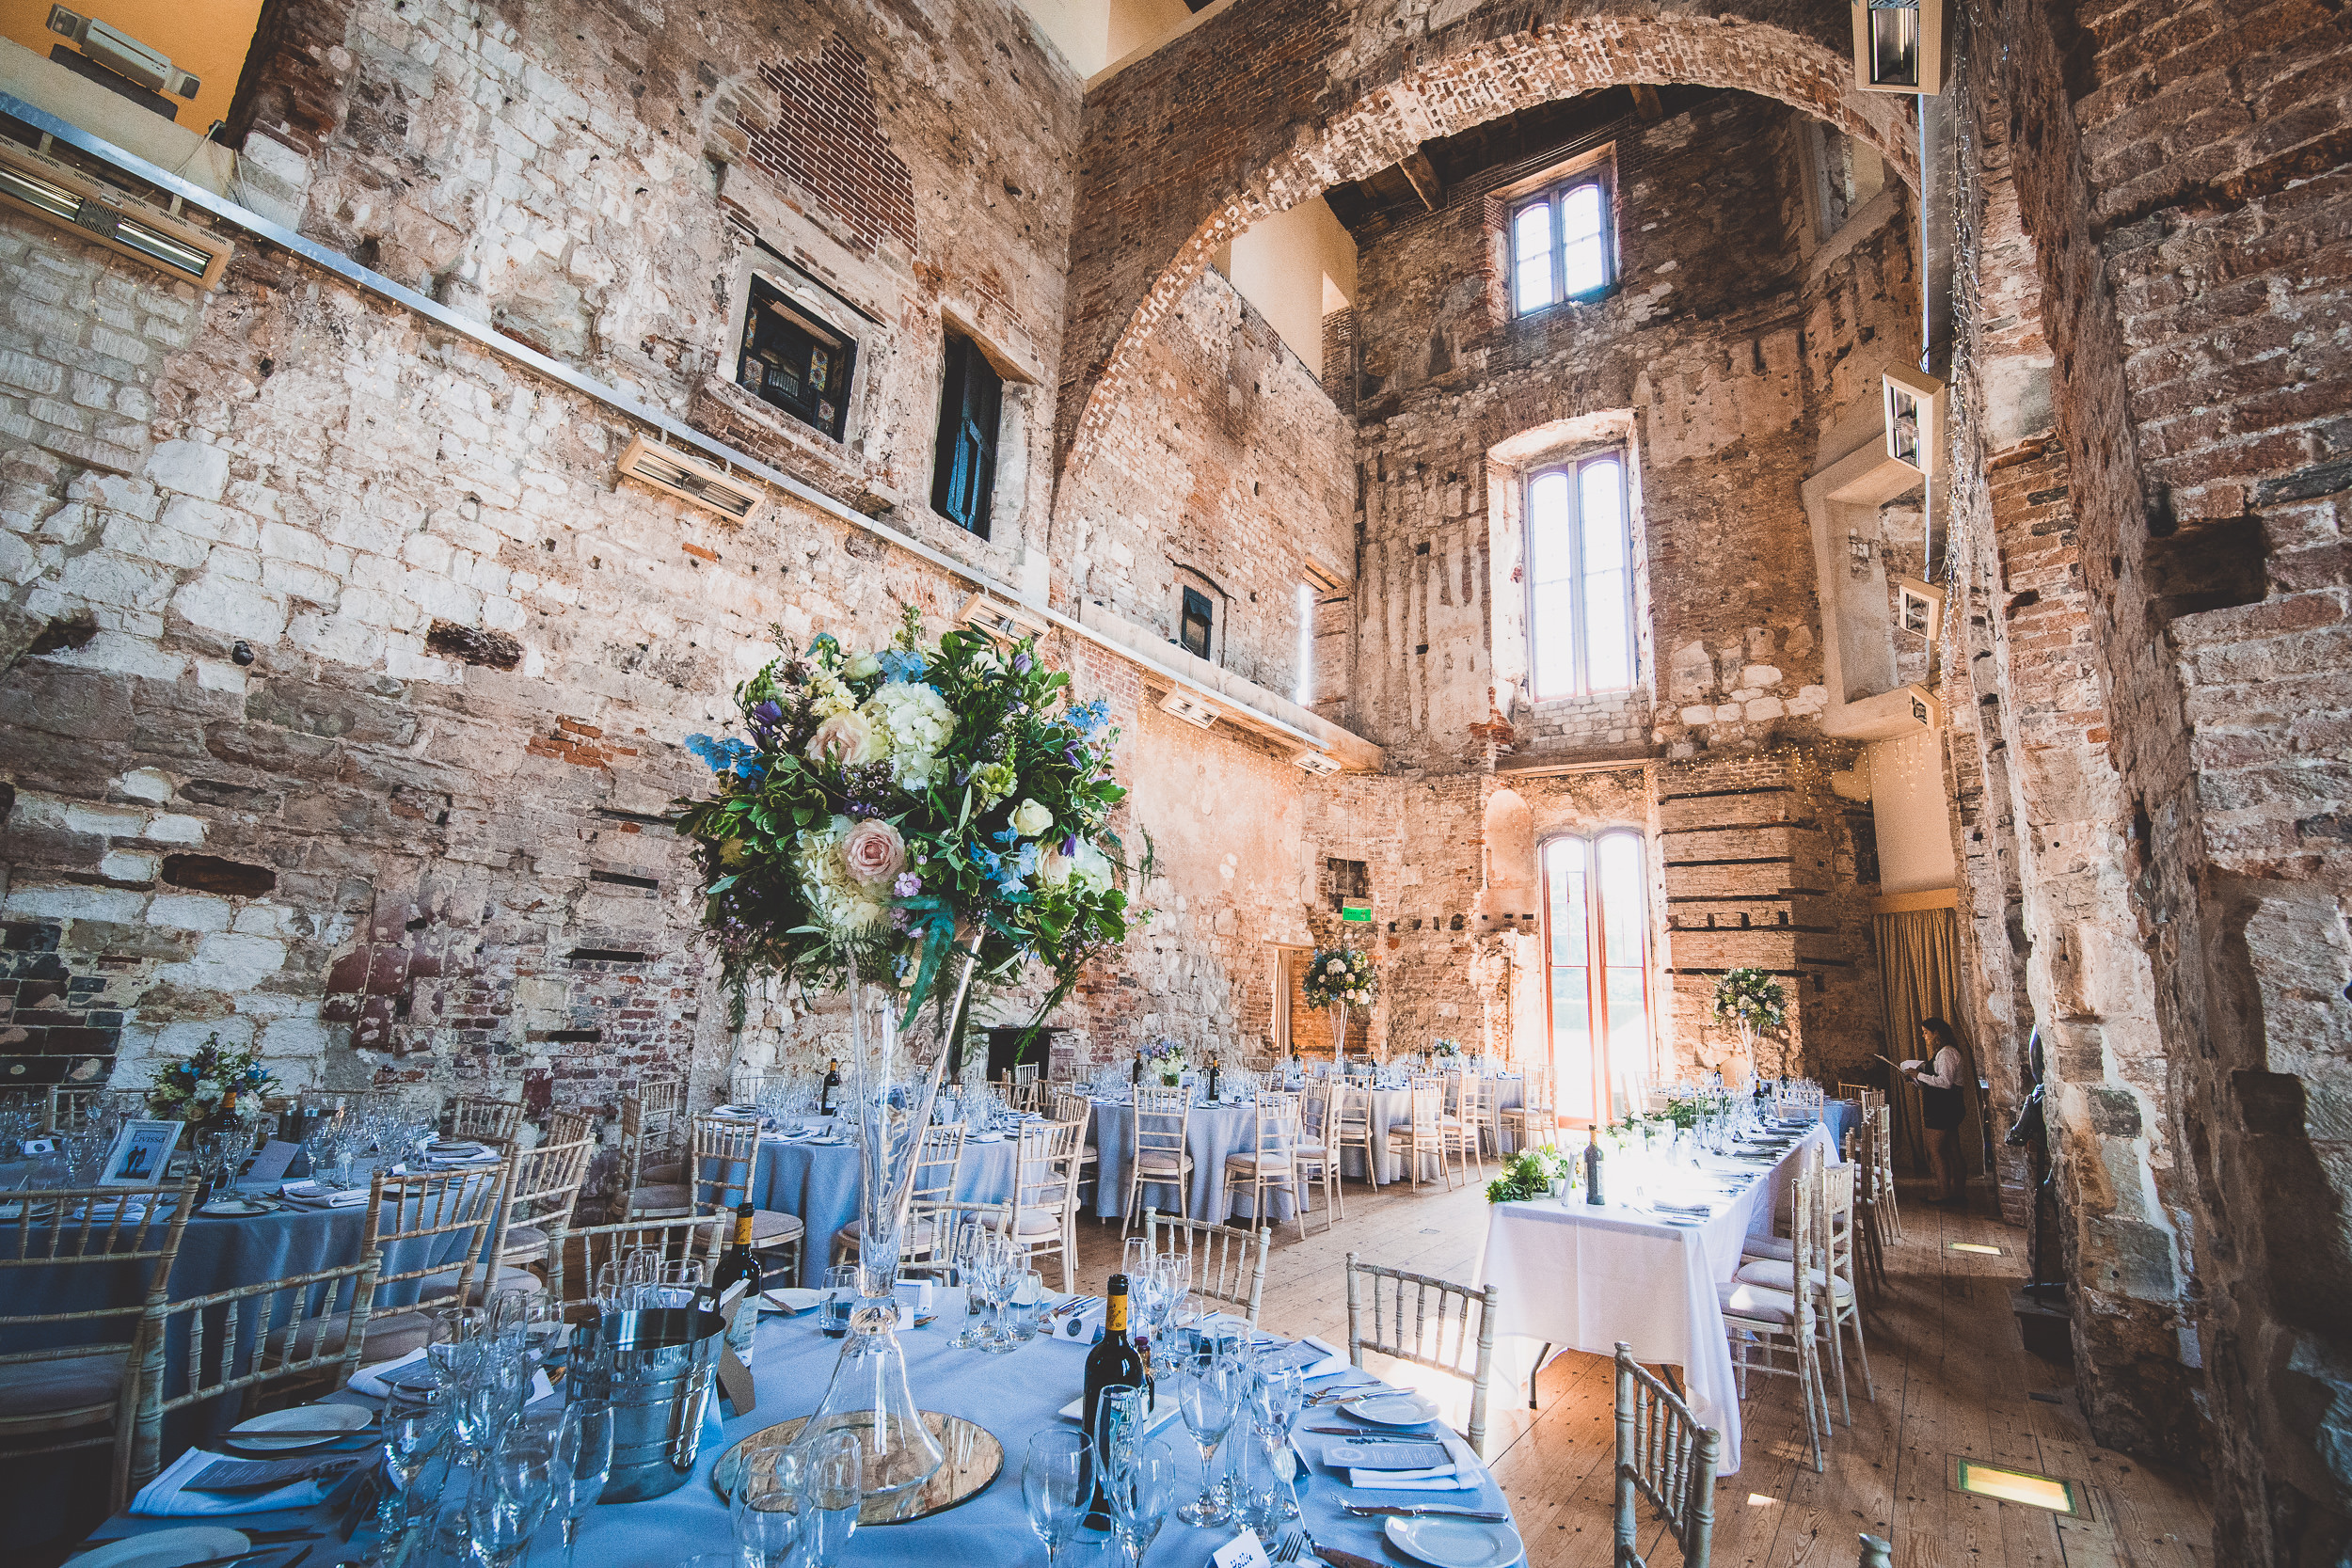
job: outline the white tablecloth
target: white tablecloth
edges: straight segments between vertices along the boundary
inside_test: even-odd
[[[1612,1354],[1618,1341],[1629,1343],[1640,1361],[1679,1366],[1692,1413],[1723,1433],[1721,1474],[1737,1473],[1740,1455],[1740,1420],[1735,1374],[1715,1286],[1736,1273],[1746,1236],[1770,1233],[1794,1180],[1796,1153],[1811,1143],[1827,1144],[1827,1132],[1818,1126],[1736,1198],[1724,1200],[1699,1227],[1676,1227],[1627,1206],[1631,1170],[1604,1171],[1603,1190],[1622,1200],[1596,1208],[1580,1196],[1493,1205],[1479,1278],[1502,1291],[1498,1332],[1597,1354]],[[1708,1172],[1752,1171],[1728,1159],[1705,1158]]]

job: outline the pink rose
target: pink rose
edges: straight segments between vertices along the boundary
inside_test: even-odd
[[[831,716],[820,723],[807,745],[808,759],[818,764],[833,763],[845,767],[861,765],[874,760],[875,737],[871,724],[862,713],[852,710]]]
[[[856,824],[844,838],[841,848],[844,863],[853,879],[869,883],[884,881],[896,877],[906,865],[906,847],[898,832],[886,821],[870,817]]]

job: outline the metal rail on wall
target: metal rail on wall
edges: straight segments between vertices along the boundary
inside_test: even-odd
[[[740,469],[794,499],[994,595],[1024,605],[1059,628],[1187,690],[1199,691],[1231,712],[1232,700],[1049,607],[1032,604],[1009,585],[978,569],[855,510],[805,483],[718,440],[611,386],[321,245],[238,203],[182,177],[13,95],[0,90],[0,112],[269,244],[283,248],[366,292],[378,295],[487,349],[734,468]],[[1248,723],[1268,727],[1318,752],[1330,752],[1327,741],[1251,707]]]

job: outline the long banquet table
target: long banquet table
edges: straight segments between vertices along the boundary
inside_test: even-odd
[[[899,1335],[918,1405],[979,1423],[1004,1445],[1004,1469],[985,1490],[962,1505],[908,1524],[859,1528],[843,1554],[845,1562],[898,1568],[928,1568],[940,1563],[1037,1563],[1044,1554],[1026,1524],[1020,1473],[1029,1434],[1068,1426],[1057,1412],[1079,1392],[1088,1345],[1081,1340],[1044,1337],[1001,1356],[951,1349],[949,1342],[964,1319],[958,1291],[946,1291],[936,1323]],[[726,1446],[772,1424],[812,1413],[827,1388],[840,1344],[818,1334],[814,1312],[796,1319],[767,1318],[758,1329],[753,1362],[759,1398],[755,1411],[723,1422],[723,1441],[712,1442],[708,1429],[691,1478],[671,1494],[639,1503],[597,1507],[581,1522],[579,1560],[604,1568],[672,1568],[701,1553],[734,1553],[726,1505],[708,1482],[712,1467]],[[1315,1459],[1298,1483],[1306,1527],[1319,1544],[1386,1560],[1376,1522],[1343,1514],[1340,1500],[1438,1503],[1508,1513],[1508,1500],[1487,1473],[1477,1489],[1438,1495],[1350,1490]],[[1233,1530],[1189,1528],[1172,1512],[1145,1560],[1163,1568],[1197,1568]],[[239,1514],[217,1521],[240,1528],[320,1528],[327,1514],[313,1509]],[[1179,1503],[1199,1494],[1198,1454],[1179,1421],[1158,1432],[1177,1452]],[[119,1514],[98,1532],[109,1539],[192,1522]],[[1299,1419],[1300,1446],[1318,1457],[1325,1439],[1303,1429],[1330,1421],[1311,1411]],[[287,1554],[256,1558],[251,1568],[274,1568]],[[356,1557],[368,1541],[364,1533],[343,1555]],[[1366,1374],[1349,1372],[1343,1380],[1370,1384]],[[1310,1386],[1319,1390],[1338,1386],[1334,1378]],[[557,1528],[551,1523],[543,1529],[551,1546]],[[331,1529],[319,1544],[334,1551]]]
[[[1617,1199],[1596,1208],[1578,1196],[1492,1205],[1479,1279],[1501,1287],[1502,1306],[1496,1332],[1597,1354],[1609,1354],[1624,1340],[1645,1363],[1679,1366],[1694,1415],[1723,1433],[1721,1474],[1735,1474],[1740,1465],[1741,1423],[1735,1372],[1715,1286],[1735,1274],[1747,1236],[1771,1233],[1774,1215],[1786,1208],[1799,1152],[1817,1144],[1836,1151],[1826,1129],[1817,1124],[1763,1170],[1715,1155],[1701,1158],[1705,1174],[1754,1178],[1737,1196],[1714,1200],[1714,1212],[1698,1226],[1674,1226],[1631,1202],[1629,1172],[1607,1171],[1602,1191]]]

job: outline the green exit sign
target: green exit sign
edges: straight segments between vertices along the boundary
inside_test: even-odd
[[[1370,923],[1372,919],[1372,912],[1368,903],[1343,903],[1341,911],[1343,921],[1353,923]]]

